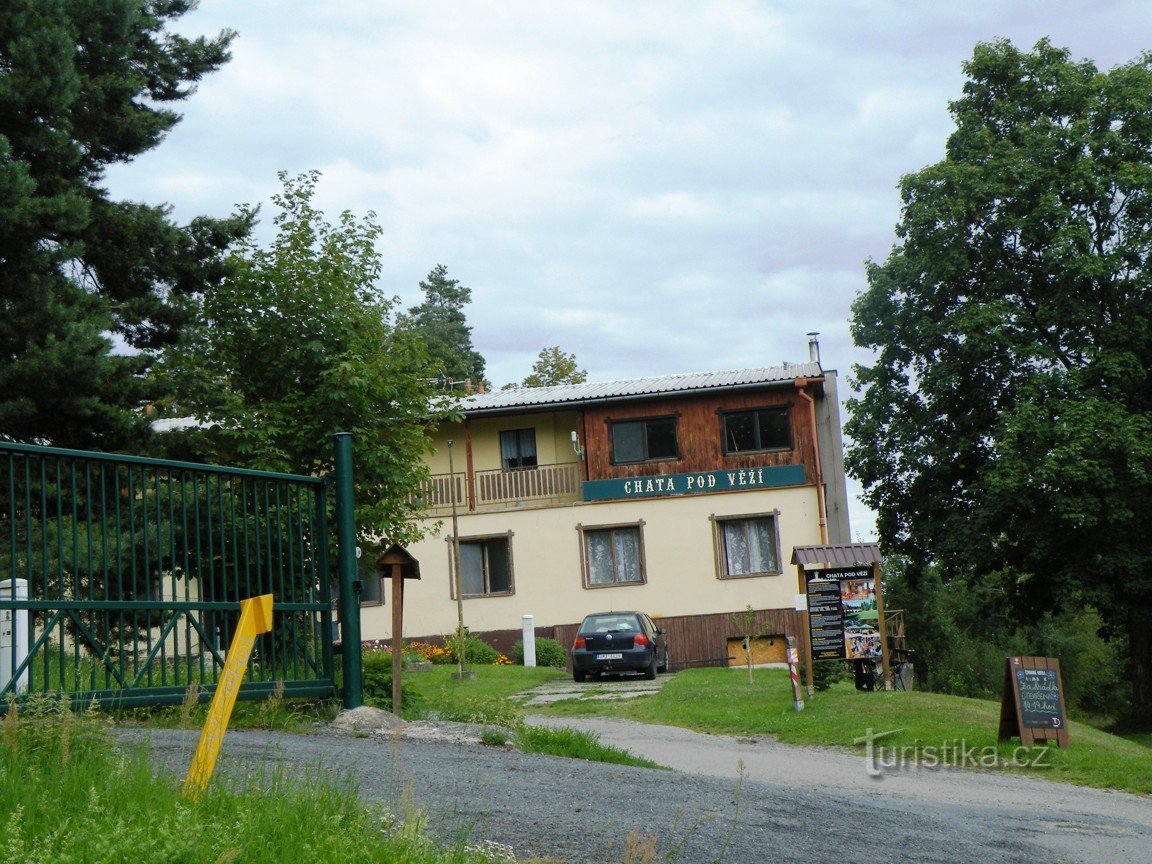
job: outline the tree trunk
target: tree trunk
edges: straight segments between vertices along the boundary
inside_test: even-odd
[[[1152,602],[1132,602],[1129,608],[1128,630],[1131,663],[1132,709],[1130,720],[1135,727],[1142,730],[1152,729]]]

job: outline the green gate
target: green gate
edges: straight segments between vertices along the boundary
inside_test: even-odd
[[[221,672],[243,598],[274,594],[274,629],[257,641],[240,698],[259,698],[282,688],[285,695],[327,697],[336,695],[325,479],[5,443],[0,444],[0,702],[31,693],[67,693],[75,704],[133,705],[177,703],[195,686],[209,694]]]

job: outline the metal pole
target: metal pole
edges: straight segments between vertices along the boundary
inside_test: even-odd
[[[453,454],[453,439],[447,440],[450,474],[449,491],[451,503],[452,545],[452,552],[458,615],[457,640],[458,664],[458,680],[464,680],[466,675],[465,652],[466,640],[464,634],[463,599],[459,544],[459,534]]]
[[[354,507],[352,458],[352,441],[350,433],[336,433],[333,437],[335,460],[335,514],[338,547],[337,566],[339,582],[339,603],[343,658],[344,708],[351,709],[363,706],[363,690],[360,617],[356,560],[356,534]]]

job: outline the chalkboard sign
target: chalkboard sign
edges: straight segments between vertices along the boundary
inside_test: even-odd
[[[1007,659],[1000,720],[999,739],[1004,740],[1019,735],[1024,746],[1031,746],[1034,741],[1056,740],[1060,747],[1069,747],[1069,737],[1062,691],[1059,661],[1053,658],[1035,657],[1016,657]]]

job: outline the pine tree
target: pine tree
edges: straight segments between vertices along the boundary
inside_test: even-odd
[[[424,302],[409,309],[409,315],[404,321],[404,326],[419,337],[424,343],[443,380],[450,386],[464,382],[476,385],[490,386],[485,379],[485,359],[472,347],[472,329],[467,323],[463,309],[471,300],[471,289],[460,285],[459,280],[448,278],[445,265],[437,265],[419,285],[425,296]]]
[[[224,273],[224,250],[249,229],[246,219],[196,219],[186,226],[175,225],[167,207],[111,200],[102,184],[106,168],[152,150],[181,118],[170,106],[193,93],[191,85],[226,62],[233,33],[226,31],[213,38],[186,39],[165,29],[194,5],[186,0],[7,0],[0,9],[0,336],[0,437],[75,447],[119,449],[139,447],[149,435],[141,407],[161,395],[148,371],[158,351],[173,341],[194,308],[185,299],[218,284]]]

